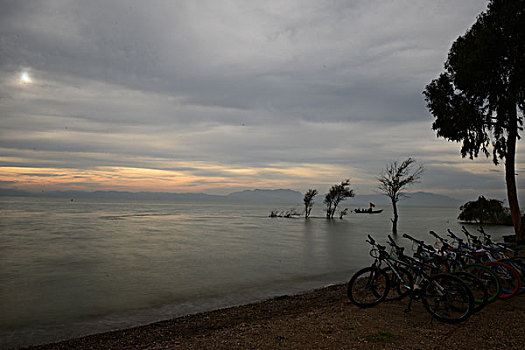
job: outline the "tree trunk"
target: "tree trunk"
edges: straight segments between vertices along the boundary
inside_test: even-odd
[[[398,216],[397,205],[397,201],[396,201],[392,199],[392,203],[393,207],[394,218],[391,220],[393,224],[392,228],[392,232],[395,236],[397,233],[397,228]]]
[[[521,213],[518,200],[515,177],[515,158],[517,134],[517,111],[515,105],[509,109],[509,122],[507,144],[507,148],[505,158],[505,172],[507,192],[508,200],[516,238],[516,242],[519,244],[525,244],[525,225],[523,225],[521,218]]]
[[[333,219],[335,215],[336,209],[338,205],[338,204],[335,203],[330,216],[330,219]]]

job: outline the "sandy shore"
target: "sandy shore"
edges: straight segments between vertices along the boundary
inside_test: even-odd
[[[499,301],[492,304],[460,325],[449,325],[434,321],[417,301],[411,313],[404,313],[408,301],[385,303],[370,309],[361,309],[352,305],[347,299],[345,285],[336,285],[294,296],[286,296],[268,300],[258,303],[187,316],[140,327],[89,336],[58,343],[35,347],[31,349],[226,349],[234,348],[245,349],[303,349],[307,348],[344,349],[381,349],[385,348],[412,349],[520,349],[525,343],[525,331],[523,327],[525,320],[525,296],[520,296],[505,302]]]

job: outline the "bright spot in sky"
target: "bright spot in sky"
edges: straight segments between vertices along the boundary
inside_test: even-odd
[[[20,78],[21,82],[26,83],[30,83],[32,82],[31,77],[30,77],[28,72],[27,71],[23,71],[25,72],[22,72]]]

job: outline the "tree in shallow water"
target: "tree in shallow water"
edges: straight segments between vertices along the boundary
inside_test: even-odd
[[[415,159],[409,157],[400,164],[395,161],[389,164],[378,178],[379,184],[378,188],[380,192],[390,198],[393,208],[394,218],[390,220],[393,222],[392,231],[393,234],[397,234],[397,226],[399,215],[398,216],[397,202],[403,197],[408,197],[404,191],[408,186],[419,181],[422,175],[424,170],[422,166],[417,166]]]
[[[327,219],[333,219],[337,208],[340,202],[348,198],[355,196],[354,190],[350,188],[350,180],[346,179],[339,184],[332,186],[329,191],[326,195],[324,201],[326,208],[326,215]]]
[[[313,199],[318,193],[319,192],[315,189],[309,189],[304,196],[303,201],[304,201],[305,209],[305,218],[309,218],[314,203]]]

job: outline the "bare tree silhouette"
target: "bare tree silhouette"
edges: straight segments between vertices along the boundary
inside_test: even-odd
[[[397,206],[397,202],[403,197],[409,197],[402,191],[408,186],[419,181],[422,175],[424,170],[422,166],[417,166],[415,159],[409,157],[399,165],[397,161],[390,163],[378,178],[379,184],[378,188],[381,193],[389,197],[392,203],[394,216],[391,220],[393,224],[392,229],[392,234],[397,234],[398,213]]]

